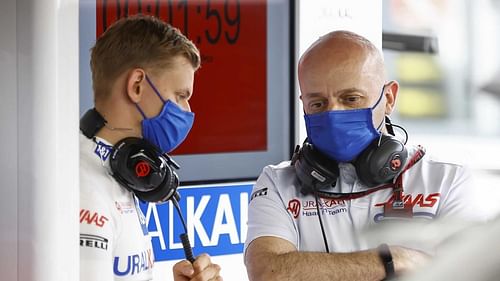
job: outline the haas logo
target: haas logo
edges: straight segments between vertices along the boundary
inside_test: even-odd
[[[296,199],[293,199],[289,201],[287,210],[292,214],[294,218],[297,218],[300,212],[300,205],[301,205],[300,201]]]
[[[108,218],[102,215],[100,215],[96,212],[84,209],[80,209],[80,223],[94,224],[95,225],[99,227],[103,227],[104,225],[108,220]]]

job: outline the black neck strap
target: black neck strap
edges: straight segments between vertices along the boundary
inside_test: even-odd
[[[107,122],[101,114],[94,108],[93,108],[89,110],[81,117],[80,122],[80,129],[85,136],[90,139],[94,137],[99,130],[104,127],[106,122]]]

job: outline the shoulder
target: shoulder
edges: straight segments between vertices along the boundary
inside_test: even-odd
[[[288,161],[283,161],[277,164],[268,165],[264,167],[264,170],[276,172],[280,172],[292,170],[293,172],[293,168],[291,165],[291,161],[287,160]]]
[[[292,167],[290,161],[284,161],[274,165],[268,165],[264,167],[259,178],[259,179],[264,178],[266,178],[276,183],[283,181],[291,177],[294,178],[295,173],[293,165]]]
[[[290,161],[284,161],[278,164],[266,166],[257,180],[253,188],[252,197],[253,198],[265,193],[270,198],[275,198],[285,202],[290,198],[297,195],[297,194],[300,189],[296,179],[294,167],[290,165]]]
[[[424,156],[412,167],[406,172],[403,178],[406,182],[406,187],[411,191],[440,193],[442,197],[447,197],[450,193],[464,194],[470,191],[470,187],[472,184],[472,177],[471,172],[467,165],[457,159],[445,158],[436,154],[426,151]],[[412,147],[409,152],[409,158],[413,157],[418,150],[418,147]]]
[[[424,148],[425,154],[421,160],[417,162],[416,166],[420,166],[421,172],[426,174],[449,175],[449,176],[459,174],[465,173],[469,173],[469,167],[466,165],[464,160],[459,157],[445,157],[438,152],[434,151],[429,151]],[[421,148],[417,146],[412,146],[408,148],[409,152],[409,158],[413,157],[417,152]]]
[[[124,188],[111,176],[108,165],[99,158],[94,152],[96,146],[93,141],[80,134],[80,165],[79,169],[80,175],[80,201],[81,207],[93,208],[97,208],[107,212],[115,209],[114,205],[116,201],[122,201],[127,200],[130,196],[130,192]]]

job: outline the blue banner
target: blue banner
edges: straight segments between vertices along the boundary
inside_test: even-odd
[[[181,198],[179,204],[184,218],[187,222],[187,230],[195,256],[205,252],[212,256],[241,253],[246,237],[248,206],[250,194],[252,190],[252,184],[178,188]],[[184,230],[182,223],[173,204],[169,202],[164,204],[141,204],[141,208],[146,217],[146,221],[152,241],[156,261],[184,259],[184,254],[179,236]]]

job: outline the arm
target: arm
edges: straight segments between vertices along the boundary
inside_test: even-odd
[[[251,243],[248,247],[245,256],[245,262],[250,281],[273,280],[329,280],[381,280],[385,278],[385,270],[381,260],[376,249],[347,253],[298,252],[293,244],[283,239],[268,236],[258,238]],[[411,269],[416,265],[426,260],[427,256],[421,252],[405,248],[391,246],[391,250],[393,258],[396,274],[400,274]]]
[[[329,280],[382,280],[385,276],[385,270],[377,250],[371,250],[347,253],[298,252],[299,234],[293,218],[287,210],[286,202],[289,200],[282,198],[276,184],[285,185],[284,191],[295,187],[284,179],[293,178],[294,174],[281,171],[281,175],[277,175],[267,166],[260,176],[255,185],[248,212],[248,226],[245,257],[245,263],[250,281],[271,280],[275,281],[286,280]],[[391,251],[395,265],[396,273],[400,273],[410,268],[426,257],[423,253],[417,251],[399,247],[391,247]]]
[[[207,254],[203,254],[198,256],[193,264],[186,260],[180,261],[174,265],[173,270],[174,281],[223,281],[222,277],[219,275],[220,271],[220,266],[211,262],[210,258]]]

